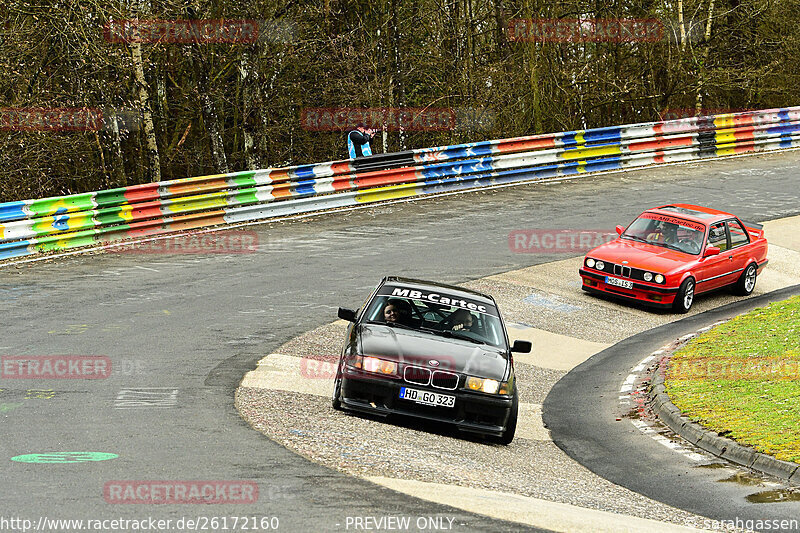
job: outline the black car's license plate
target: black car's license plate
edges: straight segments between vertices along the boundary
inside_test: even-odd
[[[410,400],[420,404],[444,407],[454,407],[455,401],[455,396],[404,387],[401,387],[399,395],[400,399]]]

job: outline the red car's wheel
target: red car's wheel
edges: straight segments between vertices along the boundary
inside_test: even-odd
[[[737,282],[734,288],[734,292],[738,295],[747,296],[751,294],[755,288],[757,275],[757,266],[752,262],[744,271]]]
[[[692,306],[694,300],[695,284],[695,280],[690,277],[683,281],[675,298],[673,305],[674,310],[679,313],[687,313]]]

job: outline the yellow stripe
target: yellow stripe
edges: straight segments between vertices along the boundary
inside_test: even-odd
[[[736,142],[736,137],[734,133],[724,133],[726,134],[717,133],[715,137],[717,144],[720,144],[732,142]]]
[[[725,114],[717,115],[714,120],[714,124],[716,128],[729,127],[734,125],[733,115],[729,113]]]
[[[172,202],[166,203],[165,207],[172,213],[178,213],[182,212],[213,208],[226,207],[228,202],[226,200],[227,194],[226,190],[213,193],[209,193],[195,196],[187,196],[176,198]]]
[[[125,221],[131,221],[133,218],[132,213],[133,205],[120,205],[120,210],[117,214],[119,218]]]
[[[569,150],[562,153],[560,158],[569,160],[578,159],[584,159],[607,155],[616,155],[621,153],[620,146],[616,145],[610,146],[592,147],[579,150]]]
[[[585,144],[584,135],[585,131],[583,130],[579,130],[581,131],[576,132],[575,137],[576,142],[580,145],[584,145]]]
[[[360,203],[367,203],[408,197],[416,195],[421,192],[415,182],[411,184],[405,184],[382,187],[367,190],[360,194],[356,195],[356,201]]]

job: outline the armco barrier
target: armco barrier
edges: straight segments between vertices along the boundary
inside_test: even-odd
[[[0,203],[0,259],[15,257],[229,223],[237,223],[334,208],[493,185],[718,156],[800,147],[800,106],[540,135],[414,150],[350,160],[190,178],[52,198]]]

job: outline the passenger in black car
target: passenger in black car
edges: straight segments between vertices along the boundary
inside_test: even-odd
[[[387,323],[398,323],[404,325],[411,325],[411,309],[410,305],[406,300],[394,298],[390,298],[384,308],[383,312],[384,318]]]

